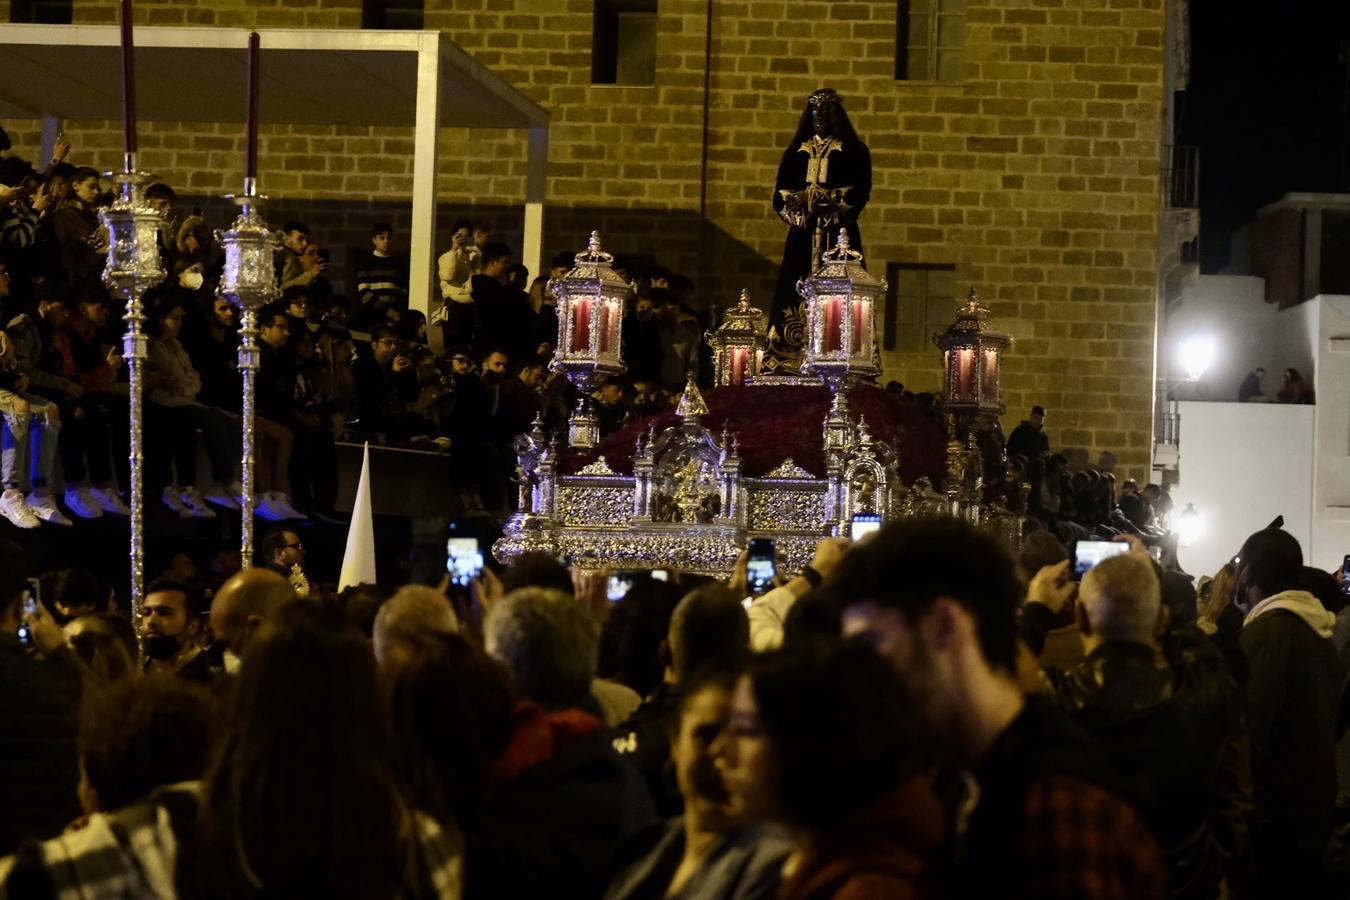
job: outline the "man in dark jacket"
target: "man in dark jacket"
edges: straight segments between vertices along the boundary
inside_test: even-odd
[[[13,852],[23,837],[45,839],[58,833],[79,814],[76,789],[79,778],[76,757],[76,727],[81,688],[79,670],[69,650],[60,644],[43,657],[32,657],[17,635],[21,624],[33,628],[32,616],[25,618],[23,607],[28,572],[23,550],[8,540],[0,541],[0,673],[0,829],[0,856]],[[48,614],[44,621],[59,635],[59,630]]]
[[[1233,603],[1246,614],[1239,641],[1251,669],[1246,686],[1246,706],[1251,737],[1254,804],[1251,831],[1255,896],[1320,897],[1326,889],[1321,862],[1330,831],[1337,786],[1334,758],[1338,707],[1344,675],[1330,639],[1335,619],[1313,595],[1299,589],[1303,565],[1301,549],[1294,536],[1273,527],[1250,535],[1239,554]]]
[[[1163,850],[1173,898],[1217,898],[1229,865],[1245,841],[1250,792],[1245,775],[1247,746],[1241,731],[1241,701],[1237,686],[1227,674],[1222,654],[1203,637],[1178,651],[1170,666],[1162,657],[1159,640],[1166,623],[1159,582],[1151,560],[1141,552],[1112,557],[1095,566],[1083,579],[1075,612],[1086,655],[1081,663],[1065,671],[1048,670],[1057,701],[1098,739],[1131,788],[1131,792]],[[1065,563],[1039,572],[1032,582],[1028,601],[1037,600],[1047,581],[1065,568]]]
[[[616,754],[605,738],[600,720],[586,711],[597,661],[598,636],[594,623],[575,598],[557,590],[522,587],[496,602],[483,625],[487,652],[510,670],[527,702],[517,710],[515,735],[493,769],[493,784],[482,805],[482,821],[466,854],[466,897],[512,897],[589,898],[598,897],[612,874],[618,852],[627,839],[656,818],[651,798],[639,774]]]
[[[1017,683],[1017,611],[1023,595],[1013,562],[1002,545],[965,522],[953,519],[896,522],[849,550],[820,590],[842,607],[844,635],[869,641],[894,664],[916,701],[916,712],[938,758],[958,760],[979,789],[958,803],[952,844],[958,895],[971,897],[1040,898],[1157,898],[1165,894],[1166,880],[1157,845],[1135,809],[1120,797],[1109,760],[1090,736],[1045,700],[1025,698]]]
[[[391,325],[377,326],[371,335],[371,353],[369,357],[359,357],[354,372],[358,397],[360,430],[366,435],[381,434],[391,443],[405,442],[411,436],[429,434],[429,427],[416,416],[405,411],[405,404],[416,400],[420,389],[411,358],[404,352],[397,332]]]

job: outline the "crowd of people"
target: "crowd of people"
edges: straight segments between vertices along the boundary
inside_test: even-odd
[[[548,555],[527,555],[460,587],[358,585],[335,595],[306,583],[301,540],[285,526],[265,536],[257,568],[202,576],[172,569],[148,586],[139,635],[86,572],[63,569],[29,581],[22,549],[0,543],[0,811],[0,897],[243,897],[247,896],[685,898],[1341,898],[1350,886],[1349,608],[1334,576],[1304,566],[1297,540],[1276,527],[1254,533],[1224,570],[1201,584],[1156,564],[1137,536],[1075,580],[1070,552],[1048,529],[1032,533],[1016,558],[992,537],[953,517],[897,522],[855,543],[828,537],[803,571],[750,598],[743,559],[727,582],[673,571],[635,576],[621,599],[609,600],[605,573],[573,571]]]
[[[438,260],[441,303],[430,319],[409,305],[407,261],[388,222],[372,224],[369,247],[355,253],[342,281],[331,276],[328,249],[303,221],[287,221],[275,261],[279,298],[258,312],[261,356],[257,380],[257,515],[272,520],[337,520],[335,441],[361,441],[444,453],[463,508],[505,512],[512,501],[513,440],[539,416],[550,431],[564,422],[577,400],[574,387],[549,367],[559,324],[548,280],[568,274],[573,255],[562,253],[534,280],[506,245],[492,240],[492,223],[468,220],[451,225],[451,247]],[[127,516],[127,380],[122,341],[124,307],[102,282],[108,238],[97,214],[113,197],[96,170],[67,162],[71,147],[62,140],[47,168],[39,170],[16,154],[0,129],[0,403],[5,433],[0,514],[16,527],[69,526],[76,517]],[[145,496],[183,518],[214,518],[223,510],[239,511],[239,314],[217,291],[224,264],[223,250],[198,207],[184,215],[172,186],[160,182],[145,189],[146,202],[160,214],[158,243],[166,280],[145,293],[149,355],[145,368]],[[707,385],[712,365],[701,336],[710,323],[694,313],[692,281],[658,266],[636,269],[621,260],[615,266],[634,285],[623,333],[627,375],[597,387],[594,408],[604,433],[673,404],[690,373]],[[430,347],[428,327],[440,330],[442,348]]]

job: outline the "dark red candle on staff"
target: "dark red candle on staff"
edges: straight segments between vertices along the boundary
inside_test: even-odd
[[[135,108],[134,53],[132,30],[132,7],[131,0],[121,0],[120,9],[122,80],[123,90],[123,120],[125,153],[129,156],[137,153],[137,142]]]
[[[245,177],[247,183],[252,184],[257,176],[257,158],[259,107],[259,78],[260,38],[256,31],[250,33],[248,47],[247,92],[245,157]]]

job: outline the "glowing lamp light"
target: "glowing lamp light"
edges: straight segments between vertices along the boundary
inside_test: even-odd
[[[1193,504],[1189,502],[1178,518],[1176,528],[1180,545],[1187,547],[1191,546],[1202,536],[1204,523],[1202,517]]]
[[[1182,341],[1179,348],[1180,361],[1187,374],[1187,380],[1193,383],[1199,381],[1218,355],[1216,341],[1209,335],[1194,335]]]

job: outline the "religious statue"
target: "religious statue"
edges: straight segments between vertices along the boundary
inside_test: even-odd
[[[789,227],[775,293],[771,319],[770,354],[774,364],[766,368],[779,368],[798,357],[804,342],[804,317],[796,283],[819,268],[822,253],[831,248],[830,236],[845,228],[852,250],[864,250],[856,220],[870,198],[872,176],[869,150],[856,134],[836,90],[824,88],[809,95],[795,134],[782,157],[773,196],[773,208]]]

